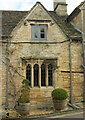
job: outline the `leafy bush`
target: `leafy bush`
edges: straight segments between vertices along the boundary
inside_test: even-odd
[[[29,98],[30,92],[29,84],[29,80],[25,79],[22,81],[22,85],[23,84],[21,91],[21,95],[19,97],[17,102],[20,103],[29,103],[30,102]]]
[[[56,88],[58,89],[54,89],[52,92],[52,98],[58,100],[65,100],[68,96],[68,95],[67,91],[61,88]]]

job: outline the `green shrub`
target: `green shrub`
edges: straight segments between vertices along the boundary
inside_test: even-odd
[[[68,95],[67,91],[61,88],[56,88],[58,89],[54,89],[52,92],[52,98],[58,100],[65,100],[68,96]]]
[[[19,97],[17,102],[20,103],[29,103],[30,102],[29,98],[30,94],[29,81],[30,80],[24,79],[22,82],[23,85],[21,91],[21,95]]]

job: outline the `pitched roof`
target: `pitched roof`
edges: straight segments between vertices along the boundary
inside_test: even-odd
[[[67,22],[67,16],[58,16],[54,11],[50,11],[51,16],[53,17],[55,21],[65,34],[67,36],[70,38],[75,39],[73,38],[77,39],[75,38],[81,38],[81,34],[75,29],[74,29],[73,25],[69,22]]]
[[[84,0],[82,3],[81,1],[81,4],[75,8],[71,14],[69,15],[67,19],[69,23],[75,16],[77,16],[80,11],[81,11],[80,8],[85,2]]]
[[[12,31],[17,25],[21,20],[22,19],[26,16],[27,16],[28,13],[29,15],[28,11],[2,11],[2,35],[5,36],[9,36]],[[67,24],[66,20],[67,16],[59,16],[53,11],[47,11],[48,13],[56,23],[57,25],[58,23],[58,25],[62,30],[65,34],[67,36],[71,38],[76,38],[77,36],[77,38],[81,37],[81,34],[73,28],[73,26],[68,22]],[[40,3],[38,3],[42,5],[42,7],[44,6]]]
[[[10,35],[10,34],[13,29],[19,22],[28,12],[29,11],[2,11],[2,35],[6,36]]]

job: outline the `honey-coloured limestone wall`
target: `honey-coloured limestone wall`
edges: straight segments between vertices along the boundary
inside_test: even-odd
[[[27,23],[25,24],[21,21],[12,32],[12,37],[9,41],[9,45],[8,52],[9,50],[8,57],[8,58],[6,58],[6,43],[3,44],[3,78],[2,82],[3,86],[2,95],[2,104],[5,105],[6,101],[6,59],[7,59],[9,60],[8,65],[8,108],[13,109],[14,109],[15,106],[18,98],[19,97],[22,84],[21,83],[26,76],[26,66],[29,62],[29,57],[32,65],[36,63],[35,59],[37,58],[37,64],[41,65],[41,60],[39,59],[43,58],[43,62],[46,58],[50,59],[51,58],[52,59],[57,58],[56,60],[56,64],[53,77],[54,77],[54,83],[52,87],[32,87],[30,93],[30,97],[31,107],[32,109],[37,108],[42,104],[44,100],[44,105],[40,107],[46,106],[50,107],[52,106],[52,102],[51,93],[54,88],[62,88],[66,89],[70,97],[70,76],[69,57],[69,41],[66,40],[68,39],[66,36],[60,28],[52,19],[46,12],[44,9],[43,10],[39,4],[37,7],[36,5],[35,11],[31,12],[31,14],[27,16],[25,20],[28,19]],[[75,43],[74,39],[71,44],[71,48],[72,68],[72,80],[73,100],[77,101],[78,100],[82,100],[83,98],[83,70],[81,66],[82,62],[82,45],[81,41],[77,41],[77,39]],[[37,24],[41,25],[43,24],[47,26],[47,40],[42,41],[38,40],[37,41],[31,40],[31,25],[33,21],[34,26],[35,25]],[[42,20],[49,20],[51,21],[39,22],[40,21],[34,22],[36,21],[38,17]],[[42,16],[41,13],[37,14],[40,9],[42,12]],[[30,18],[35,20],[31,21]],[[66,42],[61,42],[64,41]],[[39,78],[40,80],[40,75]],[[68,100],[69,102],[69,97]]]
[[[14,52],[13,51],[11,56],[11,51],[10,53],[9,60],[10,58],[9,66],[12,66],[8,68],[10,72],[9,73],[9,81],[8,85],[9,93],[8,97],[9,103],[9,108],[14,108],[15,105],[18,97],[20,93],[21,88],[21,84],[22,80],[26,77],[26,67],[24,67],[25,65],[21,60],[20,58],[27,57],[31,55],[34,57],[36,56],[40,58],[41,56],[46,57],[46,56],[51,57],[57,56],[58,57],[58,61],[57,64],[58,68],[56,68],[55,83],[56,84],[52,87],[45,87],[37,88],[35,87],[31,88],[31,93],[30,95],[32,107],[36,108],[36,104],[38,106],[43,102],[40,102],[44,100],[47,104],[47,100],[50,101],[52,101],[51,94],[51,91],[55,88],[59,88],[57,87],[64,88],[68,91],[68,94],[70,94],[70,83],[69,58],[69,42],[64,42],[66,43],[58,44],[30,44],[32,43],[28,44],[20,43],[21,44],[10,45],[9,49],[10,52],[13,45],[16,49],[17,48]],[[81,66],[82,62],[82,58],[81,56],[82,51],[81,42],[75,43],[77,42],[73,42],[72,45],[72,77],[73,95],[73,100],[82,100],[83,98],[83,71]],[[6,89],[6,74],[7,73],[3,72],[3,95],[3,104],[5,103]],[[6,67],[3,62],[3,69],[7,70],[6,69]],[[50,103],[52,106],[52,102]],[[81,52],[79,52],[80,50]]]

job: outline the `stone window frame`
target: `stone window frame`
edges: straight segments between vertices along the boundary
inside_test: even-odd
[[[42,72],[41,72],[41,67],[43,64],[34,64],[31,66],[31,64],[28,63],[28,65],[27,66],[30,65],[31,66],[31,85],[30,85],[31,87],[47,87],[48,86],[49,87],[49,86],[53,86],[53,78],[52,78],[52,84],[49,83],[48,71],[49,72],[48,67],[50,64],[45,65],[45,71],[47,72],[45,74],[47,75],[45,76],[45,85],[44,86],[42,85]],[[39,76],[38,76],[38,82],[37,85],[35,85],[35,76],[34,76],[35,74],[34,74],[35,69],[34,69],[35,65],[38,65],[39,68],[39,71],[38,71],[39,73],[38,74]],[[26,75],[27,75],[27,69],[26,69]],[[53,72],[52,72],[52,77],[53,77]],[[26,77],[27,78],[27,76]],[[51,64],[52,65],[52,64]],[[27,68],[27,67],[26,68]],[[32,72],[33,72],[33,73]]]
[[[56,79],[57,75],[56,77],[56,71],[58,67],[57,65],[58,59],[57,58],[47,59],[36,59],[22,58],[22,63],[23,75],[26,79],[26,68],[29,63],[31,66],[31,88],[42,88],[42,87],[46,88],[51,87],[55,87],[56,85]],[[39,66],[39,86],[35,87],[34,84],[34,69],[33,69],[35,64],[38,64]],[[46,86],[41,86],[41,65],[44,64],[46,65]],[[53,81],[52,86],[48,86],[48,65],[51,64],[52,62],[53,68]]]

